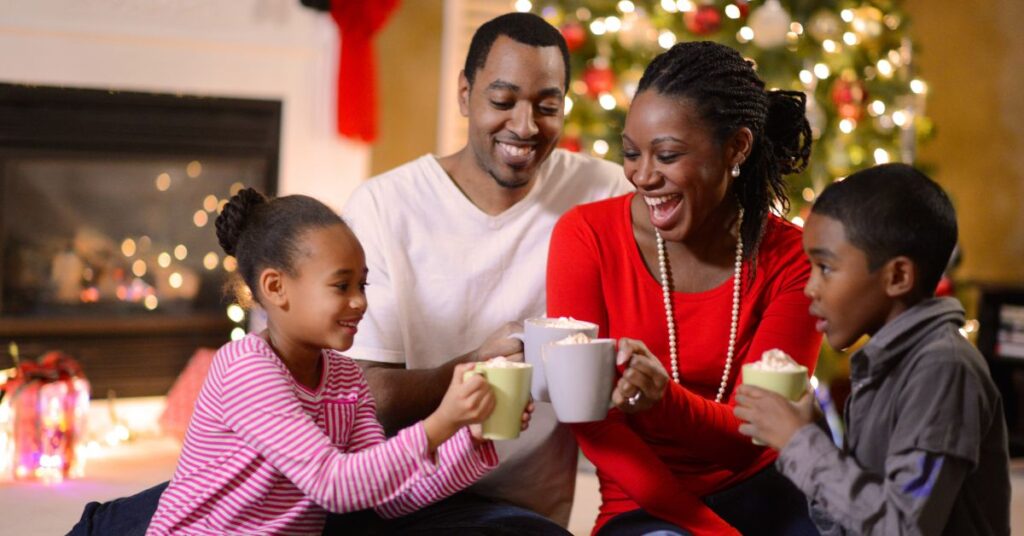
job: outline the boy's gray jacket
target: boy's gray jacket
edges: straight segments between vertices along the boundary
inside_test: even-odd
[[[852,391],[844,410],[848,431],[844,449],[837,449],[825,433],[812,424],[801,429],[781,452],[776,466],[808,496],[812,515],[822,534],[903,534],[1008,535],[1010,490],[1006,430],[1001,399],[980,353],[958,332],[964,321],[964,310],[954,298],[938,298],[918,303],[884,326],[851,360]]]

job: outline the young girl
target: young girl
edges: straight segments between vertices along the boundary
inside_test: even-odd
[[[295,195],[269,200],[250,187],[231,198],[216,222],[218,239],[225,252],[237,258],[239,274],[269,317],[267,330],[224,345],[216,354],[198,399],[175,474],[160,500],[147,534],[188,533],[321,533],[327,511],[339,513],[372,508],[383,517],[399,517],[468,486],[498,463],[492,442],[473,439],[466,425],[481,422],[494,408],[494,397],[484,380],[476,375],[461,379],[471,365],[458,366],[440,407],[423,421],[403,430],[387,442],[375,414],[375,405],[358,364],[337,352],[350,347],[367,304],[364,293],[366,270],[363,251],[354,234],[331,209],[309,197]],[[529,420],[529,411],[524,413],[524,429]]]

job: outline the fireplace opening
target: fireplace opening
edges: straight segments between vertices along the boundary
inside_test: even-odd
[[[197,347],[216,347],[227,341],[237,324],[229,317],[222,289],[235,261],[221,252],[215,237],[214,220],[229,196],[248,185],[271,194],[276,190],[282,103],[274,101],[0,84],[0,342],[17,341],[25,358],[61,348],[80,361],[93,386],[93,397],[103,397],[112,388],[120,396],[163,395]]]

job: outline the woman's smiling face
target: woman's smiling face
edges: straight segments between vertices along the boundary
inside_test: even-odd
[[[719,208],[730,190],[730,169],[743,158],[734,142],[720,143],[715,137],[713,129],[702,119],[695,104],[689,99],[663,95],[654,90],[647,90],[637,95],[628,112],[623,133],[624,168],[627,179],[636,187],[646,204],[651,223],[667,240],[684,241],[705,224],[710,214]]]

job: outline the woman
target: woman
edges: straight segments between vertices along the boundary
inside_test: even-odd
[[[731,48],[708,42],[681,43],[656,58],[646,69],[626,120],[623,136],[624,171],[638,191],[625,196],[577,207],[562,217],[554,231],[550,247],[547,285],[549,317],[570,316],[600,324],[600,336],[620,338],[620,379],[613,394],[614,408],[604,421],[573,426],[582,450],[597,467],[603,501],[594,534],[640,534],[661,530],[668,534],[815,534],[802,495],[771,467],[777,453],[754,445],[738,432],[732,397],[742,363],[758,360],[765,349],[780,348],[813,371],[820,343],[802,291],[810,270],[801,250],[801,231],[773,213],[772,208],[788,207],[783,176],[806,167],[811,141],[803,93],[766,90],[750,64]]]

